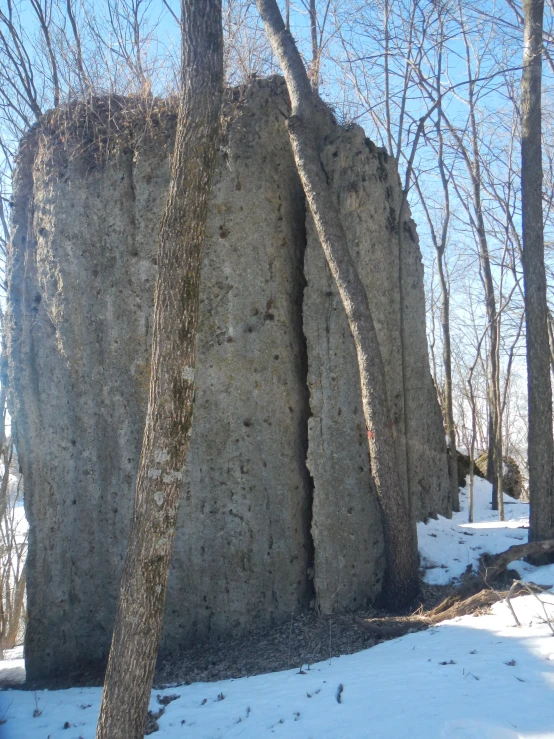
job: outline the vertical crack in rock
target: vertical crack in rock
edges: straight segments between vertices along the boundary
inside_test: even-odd
[[[365,285],[383,358],[399,472],[407,495],[414,489],[413,508],[418,519],[428,516],[430,511],[448,513],[443,501],[449,492],[442,422],[430,374],[427,352],[421,256],[415,238],[404,250],[400,266],[397,215],[402,192],[395,161],[367,140],[362,129],[356,125],[347,130],[337,126],[329,130],[320,156],[336,199],[354,261]],[[315,547],[315,584],[318,609],[328,614],[338,609],[361,609],[379,593],[384,566],[384,541],[379,510],[370,469],[356,353],[344,310],[328,268],[311,218],[308,216],[308,242],[305,271],[308,284],[304,307],[304,330],[308,345],[310,401],[313,415],[309,423],[309,466],[315,483],[312,527]],[[403,312],[400,303],[399,272],[403,276]]]
[[[308,378],[309,364],[307,340],[304,331],[304,315],[305,293],[307,286],[307,282],[305,274],[305,263],[307,244],[307,233],[306,226],[307,210],[305,196],[303,200],[304,205],[302,221],[303,238],[301,243],[302,247],[299,253],[299,260],[297,282],[297,295],[296,299],[297,311],[297,333],[303,385],[304,389],[301,423],[302,427],[302,452],[307,488],[309,492],[308,511],[305,529],[305,534],[309,556],[308,561],[307,575],[309,583],[310,607],[316,607],[316,597],[314,580],[315,574],[315,549],[312,532],[313,520],[314,488],[314,481],[308,465],[309,443],[309,424],[312,416]]]
[[[239,633],[277,623],[308,607],[311,596],[307,573],[311,552],[306,536],[311,496],[304,458],[306,399],[304,360],[299,340],[299,276],[305,239],[304,200],[280,109],[287,104],[282,80],[255,81],[242,90],[240,104],[226,132],[209,215],[202,277],[196,373],[197,379],[193,426],[185,486],[168,593],[168,613],[163,648],[168,651],[176,644],[196,643],[217,636]]]

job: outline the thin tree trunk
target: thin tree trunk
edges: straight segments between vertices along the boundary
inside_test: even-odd
[[[550,378],[549,346],[544,249],[542,198],[541,94],[542,56],[542,36],[544,0],[523,0],[524,34],[523,72],[521,85],[522,99],[522,158],[523,266],[525,294],[528,388],[528,451],[530,510],[529,540],[536,541],[554,537],[552,392]]]
[[[473,375],[479,361],[482,343],[485,337],[484,333],[478,342],[475,360],[470,368],[467,381],[469,392],[469,396],[471,411],[471,434],[469,458],[470,462],[469,499],[468,504],[469,508],[468,517],[468,522],[473,524],[474,514],[474,492],[475,460],[476,431],[477,411],[475,395],[473,384]]]
[[[449,461],[449,474],[450,478],[452,510],[457,513],[460,509],[458,471],[456,441],[456,430],[454,418],[453,400],[452,362],[450,319],[450,294],[445,272],[445,256],[450,218],[449,177],[446,172],[444,157],[444,144],[439,114],[436,125],[439,146],[438,155],[438,164],[444,196],[444,214],[440,242],[436,237],[434,228],[432,226],[432,235],[436,253],[438,274],[441,290],[441,321],[443,344],[444,386],[445,403],[444,412],[450,452]],[[437,74],[437,85],[439,85],[442,71],[442,47],[439,54],[439,66]],[[441,39],[444,35],[444,28],[441,22]],[[430,226],[433,221],[429,218]]]
[[[79,81],[81,86],[81,90],[89,94],[91,93],[91,88],[90,81],[87,74],[84,69],[82,49],[80,33],[77,25],[75,16],[72,5],[72,0],[66,0],[67,13],[72,29],[75,42],[75,57]]]
[[[8,506],[8,492],[10,473],[10,468],[13,451],[13,442],[12,438],[7,439],[5,432],[7,407],[6,402],[7,389],[6,388],[6,383],[2,383],[0,390],[0,462],[4,464],[0,479],[0,521],[4,519]]]
[[[495,294],[485,223],[482,209],[480,156],[472,89],[470,85],[471,124],[472,132],[473,164],[474,170],[472,180],[474,206],[479,244],[480,261],[485,292],[485,301],[490,333],[489,358],[490,373],[489,378],[490,433],[489,444],[489,457],[493,472],[493,485],[492,506],[493,510],[498,510],[498,488],[497,477],[498,467],[502,465],[501,456],[498,460],[498,409],[501,401],[497,396],[498,383],[497,378],[499,373],[497,344],[498,336],[496,323],[497,319],[497,314]]]
[[[474,516],[474,482],[475,476],[474,471],[475,449],[475,411],[474,404],[472,404],[472,434],[471,438],[469,460],[470,460],[469,471],[469,482],[468,505],[468,522],[473,524]]]
[[[320,54],[318,42],[317,23],[317,19],[316,0],[309,0],[309,9],[310,25],[312,49],[312,56],[310,72],[312,87],[315,92],[318,92],[319,88],[319,68]]]
[[[60,101],[60,88],[58,70],[58,62],[53,49],[49,25],[46,15],[46,4],[44,10],[39,0],[31,0],[31,5],[35,11],[42,33],[46,46],[48,52],[48,56],[51,68],[51,79],[53,87],[53,104],[55,108],[59,107]]]
[[[135,507],[128,551],[124,567],[116,622],[108,665],[96,739],[138,739],[144,736],[145,722],[162,626],[168,573],[184,467],[188,450],[192,418],[196,337],[201,259],[219,128],[223,79],[223,57],[221,0],[182,0],[182,89],[169,195],[161,224],[155,297],[151,379],[148,409],[136,490]]]
[[[292,114],[286,123],[296,163],[320,240],[346,312],[356,348],[360,373],[363,406],[368,438],[372,473],[382,514],[387,562],[382,599],[389,607],[404,607],[412,601],[418,591],[416,530],[399,477],[382,360],[366,293],[348,249],[346,237],[317,152],[319,113],[304,66],[291,34],[286,29],[275,0],[256,0],[273,50],[284,73],[292,103]]]
[[[492,378],[495,383],[494,394],[494,399],[496,404],[495,411],[496,423],[494,445],[495,475],[494,479],[496,483],[497,499],[497,505],[500,521],[504,521],[504,506],[503,473],[504,463],[503,459],[502,420],[502,396],[500,384],[500,341],[501,319],[501,314],[500,310],[497,314],[495,326],[496,340],[495,348],[496,352],[496,372]],[[500,290],[500,308],[502,305],[502,290]]]
[[[385,105],[385,110],[388,150],[389,154],[393,156],[394,149],[393,148],[392,127],[390,105],[391,98],[390,93],[390,73],[389,66],[390,44],[389,13],[389,0],[385,0],[383,11],[384,15],[383,23],[384,27],[385,45],[384,61]]]
[[[438,143],[437,159],[444,198],[444,211],[442,217],[442,223],[439,236],[435,227],[435,222],[417,179],[416,186],[427,220],[436,256],[437,269],[441,293],[441,323],[443,350],[444,391],[441,395],[440,400],[449,448],[448,464],[451,505],[453,511],[457,513],[460,509],[456,437],[456,428],[454,419],[453,400],[452,361],[450,321],[450,292],[446,274],[445,255],[451,216],[449,190],[450,176],[445,165],[443,136],[440,121],[442,113],[442,101],[440,97],[434,107],[438,108],[439,115],[435,124]],[[436,85],[439,90],[442,73],[442,41],[438,51],[438,66],[436,72]],[[440,39],[444,39],[444,26],[441,21]]]
[[[487,234],[482,204],[482,182],[480,144],[477,125],[475,95],[475,82],[472,69],[472,55],[463,8],[463,3],[459,0],[458,4],[460,23],[464,45],[468,78],[468,97],[472,158],[468,154],[464,155],[471,179],[476,232],[478,237],[481,273],[485,294],[486,309],[489,328],[489,421],[488,472],[493,480],[492,503],[493,510],[498,510],[498,470],[502,471],[502,430],[499,426],[499,412],[501,401],[498,393],[500,385],[500,368],[498,362],[498,347],[497,310]]]
[[[441,291],[441,322],[443,347],[444,385],[445,404],[444,411],[450,453],[449,458],[449,472],[451,488],[451,499],[452,509],[455,513],[460,510],[456,440],[456,430],[453,409],[453,398],[451,350],[450,317],[450,298],[444,270],[444,248],[436,249],[437,255],[437,261]]]
[[[498,510],[498,502],[496,476],[495,458],[494,453],[494,442],[496,430],[496,425],[494,419],[494,411],[492,393],[490,388],[491,378],[487,372],[487,393],[489,410],[487,418],[487,456],[486,479],[491,482],[492,490],[491,506],[492,510]]]

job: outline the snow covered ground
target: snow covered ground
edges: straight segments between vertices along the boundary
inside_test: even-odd
[[[539,603],[531,596],[512,601],[523,627],[517,628],[507,606],[497,603],[491,615],[459,618],[425,631],[383,643],[371,649],[299,669],[241,679],[173,687],[153,694],[151,710],[160,710],[157,695],[176,696],[159,719],[159,739],[195,739],[279,737],[308,739],[409,739],[554,739],[554,640]],[[466,525],[467,512],[419,526],[422,555],[428,582],[445,582],[460,575],[483,551],[498,552],[526,537],[527,505],[508,504],[506,524],[497,524],[487,506],[491,487],[479,480],[476,492],[476,524]],[[12,690],[0,693],[0,739],[94,739],[101,688],[71,690],[28,692]],[[554,568],[531,568],[522,562],[518,567],[528,580],[554,583]],[[549,614],[554,618],[554,595],[541,595]]]
[[[474,523],[468,525],[467,499],[468,493],[467,489],[460,489],[460,503],[461,511],[449,519],[439,516],[438,520],[431,520],[426,524],[418,523],[418,539],[422,565],[425,570],[424,580],[431,584],[444,585],[463,574],[469,565],[475,565],[483,552],[494,554],[504,551],[513,545],[526,543],[529,511],[528,504],[518,502],[506,495],[504,496],[505,522],[498,521],[498,511],[491,511],[491,485],[486,481],[475,477],[474,502]],[[524,562],[515,562],[509,566],[519,572],[523,579],[544,585],[554,584],[554,566],[537,568]]]

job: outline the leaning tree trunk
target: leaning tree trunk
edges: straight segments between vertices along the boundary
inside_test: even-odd
[[[523,222],[523,266],[525,294],[528,388],[528,453],[530,512],[529,540],[535,541],[554,537],[552,391],[550,379],[549,346],[543,226],[542,198],[541,100],[543,0],[524,0],[524,37],[523,70],[521,86],[522,98],[522,165],[521,169]]]
[[[201,260],[219,129],[223,79],[223,56],[221,0],[182,0],[182,88],[169,195],[160,230],[155,298],[150,392],[129,545],[123,573],[117,616],[106,676],[96,739],[137,739],[144,737],[146,716],[162,626],[168,573],[184,467],[188,450],[192,418],[196,338]]]
[[[416,529],[399,477],[382,359],[366,293],[348,249],[346,237],[320,161],[317,146],[320,115],[303,63],[291,34],[286,28],[275,0],[256,0],[273,50],[283,71],[291,99],[292,113],[286,123],[297,167],[320,240],[343,303],[356,348],[360,373],[363,409],[367,430],[372,473],[382,514],[387,562],[382,602],[390,607],[404,607],[412,601],[418,591]]]

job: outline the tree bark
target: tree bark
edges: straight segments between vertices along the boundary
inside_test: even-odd
[[[320,115],[303,63],[291,34],[286,28],[275,0],[256,0],[271,45],[285,76],[292,106],[292,114],[286,123],[297,167],[321,243],[344,306],[357,351],[361,382],[363,407],[367,431],[372,473],[382,514],[387,562],[382,595],[382,602],[392,608],[405,608],[413,599],[418,591],[416,529],[399,477],[382,359],[366,293],[348,249],[346,237],[320,161],[317,146]]]
[[[145,722],[162,626],[168,573],[182,479],[190,439],[194,386],[195,348],[199,299],[200,267],[219,129],[223,79],[223,56],[221,0],[182,0],[182,88],[169,195],[160,230],[155,298],[150,391],[129,546],[123,572],[117,616],[108,665],[96,739],[138,739],[144,736]]]
[[[522,100],[522,164],[521,168],[523,225],[523,265],[525,297],[528,391],[528,451],[530,514],[529,541],[536,541],[554,537],[553,495],[553,455],[552,392],[550,379],[549,346],[544,249],[542,200],[541,91],[542,61],[542,37],[544,0],[524,0],[524,37],[523,70],[521,86]]]

